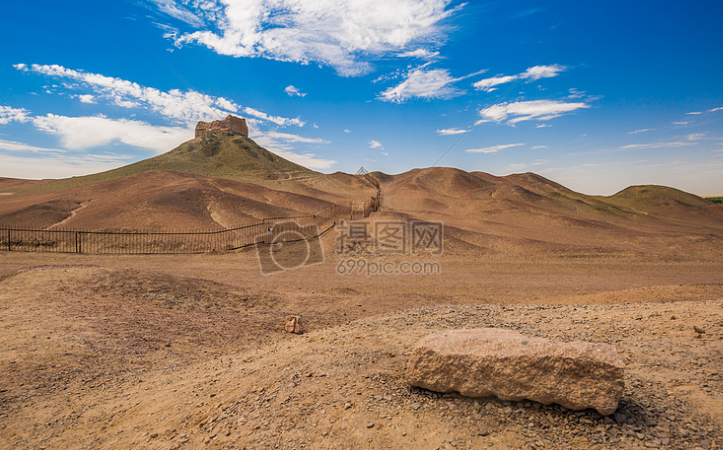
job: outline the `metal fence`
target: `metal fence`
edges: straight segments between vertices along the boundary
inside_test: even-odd
[[[365,218],[378,209],[378,202],[373,199],[369,202],[362,202],[343,205],[334,204],[315,214],[265,218],[256,223],[227,229],[210,231],[122,231],[63,229],[35,229],[0,226],[0,250],[10,251],[103,254],[157,254],[180,253],[203,253],[234,250],[260,243],[271,243],[282,232],[290,236],[309,238],[315,237],[332,227],[340,220],[345,219],[355,220]]]

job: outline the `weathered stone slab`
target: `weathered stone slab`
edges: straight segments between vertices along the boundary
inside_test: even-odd
[[[301,317],[294,315],[290,315],[285,317],[285,321],[284,326],[285,331],[289,333],[302,334],[303,330],[301,323]]]
[[[613,345],[582,342],[564,343],[536,337],[527,337],[513,330],[490,328],[453,330],[432,334],[421,340],[413,350],[408,362],[406,377],[410,385],[444,393],[457,392],[464,396],[477,397],[497,396],[505,400],[516,401],[526,399],[545,404],[555,403],[574,410],[593,408],[603,415],[613,414],[624,389],[624,364]]]

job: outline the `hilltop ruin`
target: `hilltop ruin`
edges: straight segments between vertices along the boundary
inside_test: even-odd
[[[211,122],[198,122],[195,129],[195,138],[201,137],[205,132],[210,131],[223,130],[230,131],[235,134],[248,138],[248,128],[245,119],[229,115],[225,119]]]

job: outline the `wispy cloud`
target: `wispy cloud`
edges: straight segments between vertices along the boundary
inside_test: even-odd
[[[520,11],[512,16],[513,19],[517,19],[527,17],[544,11],[544,8],[536,7],[535,8],[531,8]]]
[[[580,109],[590,108],[589,104],[582,102],[566,102],[551,100],[537,100],[535,101],[528,101],[508,103],[501,103],[493,106],[485,110],[480,110],[481,119],[477,123],[507,121],[510,126],[523,121],[534,120],[546,121]]]
[[[296,163],[312,169],[327,169],[335,164],[338,161],[318,157],[313,153],[308,152],[302,153],[294,152],[291,144],[297,143],[310,144],[329,144],[330,142],[326,140],[318,138],[309,138],[288,133],[284,133],[272,131],[264,131],[260,130],[252,124],[249,125],[249,134],[258,144],[284,158]]]
[[[723,110],[723,107],[718,107],[703,111],[696,111],[685,113],[688,115],[699,115],[707,113],[715,112]]]
[[[269,146],[269,149],[273,150],[275,153],[284,158],[308,168],[315,169],[327,169],[334,165],[337,161],[317,157],[314,153],[298,153]]]
[[[125,108],[140,108],[152,111],[185,126],[201,121],[218,120],[218,115],[237,114],[241,111],[251,116],[283,126],[293,125],[301,127],[305,124],[300,118],[291,119],[267,114],[253,108],[240,106],[230,99],[206,95],[193,91],[182,91],[178,90],[162,91],[155,88],[143,86],[127,80],[78,70],[69,69],[59,65],[17,64],[13,66],[20,71],[31,72],[76,82],[78,85],[64,84],[69,89],[90,89],[94,94],[82,94],[92,96],[93,102],[102,99],[111,104]],[[215,114],[210,108],[217,110]],[[87,101],[91,97],[84,97]]]
[[[44,148],[30,145],[23,143],[11,141],[3,140],[0,139],[0,150],[13,151],[11,152],[36,153],[65,153],[65,150],[49,148]]]
[[[413,51],[409,51],[401,53],[397,55],[398,57],[409,58],[416,58],[430,60],[439,56],[439,52],[435,51],[431,51],[424,48],[420,48]]]
[[[479,74],[484,71],[477,72],[458,78],[452,77],[447,69],[428,69],[428,63],[420,67],[410,70],[405,76],[405,80],[395,87],[391,87],[379,94],[378,99],[385,101],[396,103],[402,103],[413,98],[430,99],[446,99],[461,95],[463,91],[453,86],[454,83],[469,77]]]
[[[172,37],[178,45],[195,43],[206,46],[219,54],[237,57],[258,57],[306,64],[314,62],[332,67],[342,76],[355,76],[368,73],[373,69],[369,59],[399,54],[412,46],[433,53],[447,35],[446,19],[465,5],[449,8],[451,0],[369,0],[362,2],[342,2],[327,0],[285,0],[267,1],[223,0],[223,7],[209,13],[204,9],[207,2],[176,0],[156,0],[167,13],[173,15],[172,5],[182,12],[182,3],[193,16],[202,18],[207,24],[207,29]]]
[[[463,129],[452,128],[448,129],[440,129],[436,131],[439,135],[444,135],[442,136],[449,135],[453,135],[462,134],[467,132],[467,130]]]
[[[32,123],[40,130],[58,136],[64,148],[75,150],[85,149],[102,146],[114,142],[119,142],[133,146],[150,149],[160,152],[165,152],[188,140],[193,134],[193,129],[185,127],[161,127],[151,125],[145,122],[125,119],[115,120],[102,116],[78,117],[71,117],[49,114],[47,115],[33,118]]]
[[[383,148],[382,144],[378,141],[374,140],[371,140],[368,142],[370,147],[368,148],[374,149],[379,148],[383,149]]]
[[[283,140],[287,142],[306,143],[313,144],[330,144],[330,141],[324,139],[318,138],[310,138],[297,135],[293,134],[277,132],[269,131],[271,132],[264,132],[263,135],[269,137],[273,139],[278,139]]]
[[[13,108],[9,106],[4,106],[0,105],[0,124],[7,124],[14,121],[21,122],[26,122],[30,120],[28,116],[30,112],[28,110],[21,108]]]
[[[285,92],[290,96],[294,96],[305,97],[307,94],[303,92],[302,93],[299,89],[292,85],[290,85],[285,88]]]
[[[651,131],[655,131],[654,127],[649,129],[640,129],[627,133],[631,135],[642,133]]]
[[[256,118],[271,122],[281,126],[295,125],[301,127],[305,126],[305,122],[298,118],[291,119],[278,116],[272,116],[265,113],[256,109],[249,107],[244,107],[243,112]]]
[[[72,155],[61,153],[54,154],[8,155],[2,155],[2,164],[0,168],[0,176],[28,179],[53,179],[90,174],[109,170],[130,162],[130,157],[126,155],[105,154],[99,155]]]
[[[554,64],[556,65],[542,66],[544,65],[530,67],[524,72],[516,75],[506,76],[501,75],[481,80],[472,84],[476,89],[488,92],[495,90],[497,86],[519,80],[528,80],[533,81],[545,78],[550,78],[558,76],[559,73],[567,69],[565,66]]]
[[[538,145],[536,146],[531,147],[532,150],[541,149],[549,148],[547,146],[543,145]]]
[[[195,27],[200,27],[204,25],[204,21],[196,15],[173,0],[149,0],[154,3],[159,11],[172,17]]]
[[[523,143],[517,143],[513,144],[499,145],[487,147],[475,149],[469,149],[465,152],[472,153],[495,153],[502,150],[509,148],[521,146],[526,145]]]
[[[690,122],[684,121],[680,122],[672,122],[672,124],[677,125],[686,125]]]
[[[667,148],[674,148],[695,145],[695,142],[659,142],[657,143],[634,144],[618,147],[621,149],[644,149]]]

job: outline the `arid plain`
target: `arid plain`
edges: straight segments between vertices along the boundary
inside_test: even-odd
[[[372,248],[340,248],[338,227],[326,231],[317,242],[324,252],[324,263],[262,276],[255,248],[199,254],[125,255],[0,252],[0,448],[229,448],[339,449],[616,448],[720,448],[723,439],[723,206],[666,186],[635,186],[609,197],[586,196],[532,173],[503,176],[434,167],[395,175],[372,173],[381,193],[381,208],[364,222],[438,221],[444,224],[444,253],[387,254]],[[322,175],[279,158],[246,139],[215,131],[161,156],[106,173],[72,179],[35,181],[0,178],[0,225],[19,227],[98,229],[222,229],[270,216],[313,213],[331,205],[370,199],[378,190],[369,178],[344,174]],[[615,414],[606,418],[591,410],[575,412],[553,405],[470,398],[409,388],[404,379],[405,359],[419,338],[445,328],[502,327],[567,342],[578,340],[614,344],[626,364],[625,393]],[[349,260],[438,263],[440,274],[393,274],[339,273],[339,263]],[[298,336],[283,332],[283,319],[288,314],[301,315],[306,332]]]

